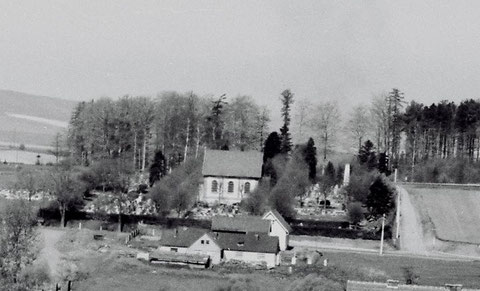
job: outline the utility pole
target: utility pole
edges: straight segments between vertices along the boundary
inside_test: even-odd
[[[380,251],[380,255],[383,255],[384,236],[385,219],[385,214],[383,214],[382,221],[382,227],[381,236]]]
[[[400,194],[401,196],[398,186],[397,189],[397,202],[396,209],[397,207],[396,216],[396,235],[395,237],[398,241],[399,236],[400,224],[400,214],[401,216],[400,207],[401,199]]]

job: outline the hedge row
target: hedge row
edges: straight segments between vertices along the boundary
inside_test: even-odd
[[[161,225],[167,228],[173,228],[182,226],[209,229],[211,228],[211,221],[205,220],[200,220],[184,218],[177,218],[148,215],[122,215],[122,222],[123,226],[127,226],[132,225],[136,225],[140,222],[151,224]],[[70,221],[74,221],[79,222],[92,220],[104,222],[105,226],[112,224],[116,224],[118,221],[118,214],[108,214],[90,213],[79,211],[77,212],[68,212],[66,217],[67,223]],[[40,209],[38,213],[39,217],[44,219],[47,224],[55,224],[55,221],[60,221],[60,215],[58,211],[54,209]]]
[[[287,221],[292,227],[296,227],[319,228],[349,228],[350,224],[348,220],[340,221],[322,221],[310,220],[292,219],[288,219]]]
[[[374,233],[369,231],[349,229],[349,221],[324,221],[302,220],[288,220],[293,230],[292,234],[297,235],[303,235],[333,237],[339,238],[379,240],[381,235],[380,232]],[[211,221],[185,218],[177,218],[148,215],[122,215],[122,230],[127,231],[134,229],[140,221],[147,224],[160,225],[167,228],[184,227],[193,227],[207,229],[211,229]],[[117,230],[118,214],[96,214],[84,212],[68,212],[66,219],[68,225],[74,226],[81,222],[83,226],[92,225],[96,225],[95,228],[102,226],[102,229],[109,230]],[[60,220],[60,216],[57,209],[48,208],[48,209],[39,209],[38,216],[44,219],[46,225],[57,225]],[[385,226],[385,238],[391,238],[391,227]]]
[[[339,238],[356,239],[379,240],[381,239],[381,232],[374,232],[362,230],[349,229],[339,228],[331,228],[311,227],[293,226],[293,235],[300,235],[319,236]],[[389,226],[385,226],[385,239],[389,239],[393,236]]]

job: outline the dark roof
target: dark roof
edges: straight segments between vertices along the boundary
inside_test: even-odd
[[[262,153],[255,151],[233,151],[211,150],[206,150],[205,153],[202,171],[202,176],[240,177],[257,178],[261,178],[261,172],[263,160]]]
[[[242,232],[247,232],[268,233],[270,229],[270,220],[265,220],[260,217],[252,216],[240,216],[234,217],[216,216],[212,217],[212,225],[211,227],[212,231],[219,231]]]
[[[279,246],[278,237],[269,236],[265,233],[249,233],[245,234],[239,233],[226,233],[218,232],[213,234],[216,241],[222,249],[228,250],[239,251],[251,252],[268,253],[277,253],[279,250]]]
[[[204,234],[208,234],[221,249],[250,252],[277,253],[279,249],[279,243],[277,237],[268,236],[268,233],[258,233],[254,232],[244,233],[209,232],[208,230],[193,228],[178,228],[176,233],[175,229],[169,230],[165,230],[159,243],[161,246],[176,247],[183,247],[188,248]]]
[[[442,286],[431,286],[413,285],[399,284],[395,287],[388,286],[388,283],[370,282],[350,281],[350,279],[347,283],[347,291],[382,291],[387,290],[392,291],[390,290],[401,291],[441,291],[452,290]],[[461,291],[474,291],[479,289],[468,289],[462,288]]]
[[[288,233],[292,232],[292,228],[290,226],[283,217],[277,210],[273,209],[271,209],[271,210],[266,213],[265,213],[264,217],[270,212],[274,215],[279,222],[285,229]]]
[[[161,246],[182,247],[189,247],[204,234],[209,231],[204,229],[190,228],[186,228],[178,227],[180,228],[165,230],[163,231],[162,236],[160,243]]]

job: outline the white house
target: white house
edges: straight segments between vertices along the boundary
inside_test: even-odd
[[[265,233],[272,237],[278,237],[280,250],[287,250],[289,243],[289,236],[292,231],[290,226],[277,210],[270,210],[263,215],[263,217],[251,216],[239,216],[235,217],[215,216],[212,219],[212,231],[216,232],[235,233]]]
[[[240,233],[215,233],[218,243],[223,247],[223,259],[226,261],[237,260],[252,264],[266,264],[267,267],[274,267],[279,265],[279,246],[277,237],[268,236],[266,233],[248,233],[244,234]]]
[[[203,230],[192,228],[181,228],[164,232],[158,248],[159,252],[168,252],[182,254],[201,255],[208,256],[212,264],[217,264],[223,261],[237,260],[254,264],[265,264],[269,267],[274,267],[279,264],[279,247],[278,238],[270,236],[266,233],[242,233],[220,232],[211,232],[208,230]]]
[[[185,254],[197,254],[209,256],[212,263],[217,264],[221,262],[222,250],[212,233],[202,229],[188,228],[179,228],[163,232],[162,238],[160,241],[159,251],[167,251]]]
[[[265,220],[269,220],[271,223],[269,234],[270,236],[274,236],[278,237],[279,241],[280,250],[284,251],[288,248],[289,242],[289,235],[292,231],[290,226],[280,214],[275,210],[271,210],[264,214],[262,218]]]
[[[255,151],[233,151],[211,150],[205,150],[202,172],[203,177],[199,192],[199,200],[209,203],[217,203],[231,204],[240,202],[245,196],[254,191],[258,184],[261,177],[262,163],[262,153]]]

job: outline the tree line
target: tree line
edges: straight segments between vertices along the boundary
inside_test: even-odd
[[[191,156],[198,157],[203,146],[214,149],[260,150],[268,131],[269,113],[267,109],[256,104],[251,96],[239,96],[229,99],[224,95],[219,97],[207,96],[202,97],[193,93],[163,92],[155,98],[125,96],[115,100],[105,98],[79,103],[74,110],[70,121],[67,140],[71,155],[79,164],[88,165],[96,160],[123,157],[129,159],[134,170],[146,170],[156,151],[161,151],[165,155],[168,169]]]

